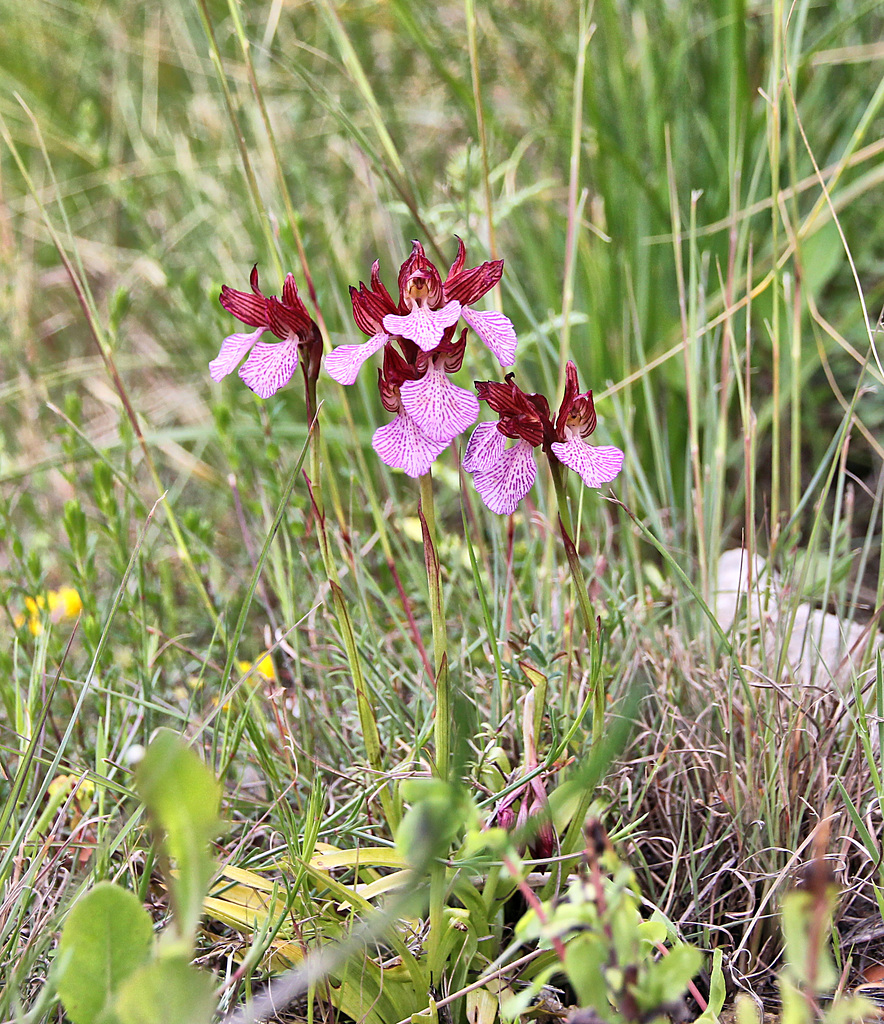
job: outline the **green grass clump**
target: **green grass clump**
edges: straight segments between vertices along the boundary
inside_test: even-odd
[[[321,942],[342,943],[342,962],[310,976],[297,1012],[360,1015],[355,978],[409,988],[408,1016],[451,996],[456,1016],[497,1012],[462,990],[503,962],[541,949],[515,948],[528,906],[567,888],[555,865],[496,833],[500,811],[529,816],[531,772],[549,797],[559,853],[579,857],[587,806],[604,819],[671,942],[723,950],[731,976],[769,996],[781,949],[778,902],[824,831],[844,895],[834,914],[844,978],[856,980],[857,924],[882,917],[878,842],[884,683],[874,647],[884,595],[882,432],[880,164],[884,93],[873,48],[884,28],[880,5],[600,3],[411,4],[50,3],[0,3],[0,590],[5,614],[0,655],[0,1019],[54,1019],[57,936],[71,907],[103,879],[134,891],[163,931],[169,904],[157,847],[143,821],[132,772],[160,726],[179,732],[223,782],[221,867],[197,949],[223,1010],[239,1007],[273,974],[300,967]],[[433,485],[452,708],[440,732],[438,670],[416,485],[375,458],[370,437],[386,418],[369,369],[347,390],[320,376],[318,429],[312,433],[298,382],[262,403],[233,376],[213,385],[206,367],[233,326],[216,299],[221,283],[243,290],[256,262],[268,294],[292,271],[329,347],[359,341],[347,294],[378,258],[388,288],[416,237],[445,274],[458,235],[474,260],[506,259],[497,301],[518,329],[517,382],[558,402],[566,361],[573,358],[599,409],[598,439],[628,453],[612,495],[569,486],[576,543],[603,640],[587,640],[560,543],[555,492],[547,470],[511,520],[487,512],[449,450],[437,461]],[[716,628],[715,579],[720,552],[742,544],[780,573],[752,627]],[[802,665],[789,652],[790,628],[810,605],[866,632],[853,660],[828,669],[811,639]],[[379,909],[384,883],[421,844],[405,827],[422,806],[437,842],[416,902]],[[564,975],[555,956],[507,975],[511,988]],[[458,383],[496,378],[494,358],[472,348]],[[608,694],[603,743],[591,743],[594,680]],[[453,777],[431,780],[441,742],[450,742]],[[431,823],[458,814],[453,833]]]

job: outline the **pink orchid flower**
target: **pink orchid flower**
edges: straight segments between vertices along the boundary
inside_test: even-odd
[[[281,298],[264,296],[259,287],[257,265],[250,274],[251,292],[241,292],[223,285],[219,300],[224,309],[246,325],[256,329],[251,332],[235,333],[224,339],[218,356],[209,363],[210,375],[216,383],[232,372],[248,353],[248,358],[239,371],[239,375],[246,385],[262,399],[269,398],[290,381],[298,365],[300,348],[308,349],[309,363],[317,366],[322,344],[319,329],[308,313],[298,294],[294,277],[290,272],[285,278]],[[268,330],[281,340],[277,343],[259,342],[259,338]]]
[[[488,262],[465,271],[466,251],[459,239],[458,253],[445,283],[417,240],[410,255],[400,268],[398,305],[380,280],[378,260],[372,265],[370,283],[350,288],[354,319],[368,339],[365,343],[339,346],[325,358],[325,366],[330,375],[341,384],[353,385],[364,362],[383,348],[384,368],[381,372],[381,392],[386,409],[397,414],[395,420],[375,434],[375,449],[384,461],[412,475],[421,475],[452,439],[475,422],[480,409],[475,394],[451,383],[449,375],[461,368],[468,330],[454,343],[457,322],[462,316],[506,366],[515,360],[516,336],[510,320],[498,313],[469,308],[501,279],[503,261]],[[392,349],[394,342],[402,355]]]
[[[422,351],[429,352],[438,344],[445,329],[456,323],[461,316],[505,367],[514,364],[517,338],[511,321],[500,312],[473,310],[472,306],[498,283],[502,277],[504,260],[490,261],[465,271],[466,251],[462,240],[458,239],[458,253],[444,283],[434,264],[427,258],[420,242],[414,240],[412,253],[402,266],[399,277],[400,313],[389,313],[384,317],[383,326],[390,334],[396,334],[414,341]]]
[[[566,384],[563,399],[554,423],[551,417],[548,402],[543,395],[524,393],[512,380],[513,374],[508,374],[505,382],[476,382],[477,396],[499,414],[499,422],[488,421],[478,424],[469,441],[463,462],[464,470],[473,474],[475,486],[486,505],[497,514],[512,514],[520,501],[530,490],[536,478],[535,448],[540,447],[550,456],[577,472],[586,486],[599,487],[614,480],[622,468],[625,453],[613,446],[593,446],[586,441],[596,428],[596,415],[591,391],[580,394],[576,368],[570,360],[566,368]],[[507,447],[507,438],[517,441],[515,445]]]
[[[379,261],[375,260],[371,270],[371,288],[360,282],[359,289],[351,286],[350,293],[354,318],[358,327],[370,337],[367,342],[336,347],[325,359],[325,367],[330,376],[343,385],[353,385],[363,363],[375,353],[383,348],[391,338],[382,325],[384,317],[398,308],[379,277]]]
[[[435,459],[455,437],[475,421],[479,413],[478,401],[473,393],[453,385],[446,376],[460,368],[466,345],[466,328],[457,343],[451,341],[455,329],[449,328],[441,344],[429,355],[421,352],[415,345],[407,343],[403,346],[408,358],[389,345],[384,350],[384,367],[379,372],[379,389],[383,406],[397,417],[374,433],[372,444],[379,457],[389,466],[402,469],[408,476],[417,477],[426,473]]]
[[[380,280],[378,260],[372,266],[370,288],[360,281],[359,289],[350,288],[354,319],[370,340],[360,344],[339,346],[326,357],[326,369],[335,380],[346,385],[354,383],[362,364],[390,341],[402,339],[412,342],[423,352],[430,353],[440,345],[445,334],[462,317],[497,357],[503,367],[514,364],[517,338],[511,321],[501,313],[472,309],[473,305],[501,280],[504,260],[490,261],[465,271],[466,249],[459,238],[457,255],[444,284],[435,265],[427,258],[420,242],[414,240],[412,253],[401,266],[398,279],[399,299],[398,306]]]

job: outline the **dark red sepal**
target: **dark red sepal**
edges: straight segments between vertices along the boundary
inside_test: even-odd
[[[403,353],[407,361],[415,366],[419,377],[423,374],[432,360],[447,373],[455,373],[461,368],[465,352],[468,328],[463,329],[460,337],[457,341],[453,341],[456,330],[456,323],[445,329],[441,341],[437,347],[429,352],[423,352],[412,342],[408,343],[413,347],[407,351],[403,346]]]
[[[544,396],[537,394],[526,395],[512,380],[512,374],[508,374],[505,383],[486,381],[475,381],[476,392],[479,399],[487,402],[491,409],[499,414],[500,418],[498,429],[507,436],[514,439],[523,439],[536,447],[549,440],[552,432],[548,404]]]
[[[388,412],[398,412],[400,407],[399,389],[405,381],[417,379],[418,375],[413,365],[409,364],[389,343],[384,349],[383,368],[378,370],[379,379],[378,385],[382,403]]]
[[[379,277],[379,261],[377,260],[372,264],[370,289],[361,281],[358,290],[351,285],[350,292],[354,318],[361,331],[369,336],[373,336],[383,330],[382,321],[387,314],[396,313],[400,311]]]
[[[446,283],[461,273],[466,261],[466,251],[465,246],[462,240],[459,236],[455,236],[458,242],[458,252],[447,276]]]
[[[597,419],[591,390],[580,395],[576,366],[570,359],[566,367],[566,380],[563,398],[556,421],[555,428],[556,440],[566,441],[565,425],[576,428],[582,437],[588,437],[596,427]]]
[[[464,327],[458,341],[453,341],[453,335],[457,325],[453,325],[444,333],[442,341],[433,354],[435,358],[442,357],[444,361],[441,365],[446,373],[455,373],[461,369],[465,353],[468,329]]]
[[[269,327],[269,322],[265,297],[257,290],[257,267],[252,270],[252,281],[253,293],[242,292],[223,285],[219,297],[219,301],[223,308],[243,323],[253,327]]]
[[[284,340],[294,335],[303,340],[307,338],[311,329],[312,321],[302,303],[298,300],[298,306],[291,306],[279,301],[276,297],[271,296],[266,301],[266,305],[270,329],[278,337]]]
[[[307,319],[310,319],[305,306],[300,298],[293,273],[287,273],[283,286],[281,299],[282,303],[303,312]]]
[[[454,266],[444,286],[444,294],[446,299],[455,299],[465,306],[471,305],[484,295],[499,282],[502,276],[504,264],[503,260],[486,262],[474,268],[454,273]]]

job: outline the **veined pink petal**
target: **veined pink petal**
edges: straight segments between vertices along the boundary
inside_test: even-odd
[[[490,470],[499,460],[506,447],[506,437],[497,429],[497,421],[486,421],[478,424],[471,436],[467,446],[463,461],[463,468],[465,472],[473,473]]]
[[[379,332],[363,343],[339,346],[325,357],[325,367],[330,376],[339,383],[345,385],[353,384],[363,363],[372,355],[381,349],[390,337],[384,332]]]
[[[263,399],[269,398],[288,382],[296,369],[298,361],[298,343],[297,338],[277,343],[257,343],[248,359],[239,371],[239,375],[246,385]]]
[[[427,438],[418,428],[412,419],[404,411],[400,411],[394,420],[374,432],[372,446],[383,462],[392,467],[401,469],[410,477],[418,477],[427,472],[435,459],[447,446],[448,442],[440,442]]]
[[[209,363],[209,369],[212,380],[218,382],[234,370],[243,358],[267,328],[259,327],[256,331],[248,333],[235,333],[224,339],[218,356]]]
[[[512,323],[506,316],[496,311],[478,311],[464,306],[462,311],[463,318],[479,336],[483,342],[495,355],[503,367],[514,365],[517,343],[517,337]]]
[[[387,314],[383,319],[383,328],[390,333],[414,341],[422,351],[428,352],[437,347],[441,341],[444,331],[459,319],[461,312],[461,304],[456,300],[452,300],[439,309],[433,310],[418,304],[407,315]]]
[[[429,438],[446,444],[476,421],[479,415],[479,402],[474,393],[453,384],[443,370],[438,369],[431,359],[426,374],[421,379],[405,381],[400,388],[400,398],[404,409],[415,422],[419,430]]]
[[[551,443],[551,448],[558,459],[565,465],[577,472],[588,487],[599,487],[614,480],[621,470],[624,459],[624,452],[613,446],[594,446],[587,443],[578,435],[572,434],[568,441]]]
[[[533,445],[521,439],[516,445],[503,451],[493,467],[485,471],[474,473],[473,480],[478,492],[489,509],[498,514],[513,514],[520,500],[530,491],[536,477],[536,468]]]

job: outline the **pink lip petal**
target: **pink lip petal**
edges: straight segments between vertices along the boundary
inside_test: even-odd
[[[421,305],[416,305],[407,315],[387,314],[383,319],[383,327],[389,333],[414,341],[422,351],[429,352],[438,346],[446,329],[457,321],[461,314],[461,304],[456,300],[450,300],[446,305],[437,310],[433,310]]]
[[[325,357],[325,367],[330,376],[342,385],[352,385],[355,381],[361,367],[365,361],[382,348],[389,339],[389,334],[383,332],[373,335],[368,341],[360,344],[346,345],[339,346]]]
[[[248,333],[234,333],[223,340],[218,356],[209,363],[209,369],[212,380],[218,382],[234,370],[240,362],[265,331],[266,327],[259,327],[256,331]]]
[[[536,477],[536,465],[534,459],[533,448],[528,442],[521,440],[513,447],[505,450],[494,466],[486,471],[474,473],[474,482],[478,492],[489,509],[498,514],[505,515],[512,514],[522,499],[532,487]]]
[[[506,438],[497,428],[497,421],[485,421],[477,425],[471,436],[467,446],[463,461],[464,472],[486,472],[492,469],[499,460],[505,449],[506,443]]]
[[[426,474],[435,459],[447,446],[448,442],[439,442],[431,440],[421,433],[414,421],[405,412],[400,412],[394,420],[375,431],[372,441],[373,448],[384,463],[391,467],[401,469],[412,478]]]
[[[415,422],[422,433],[432,440],[447,443],[478,420],[479,404],[475,394],[451,383],[444,372],[430,362],[427,372],[420,380],[405,381],[400,388],[400,396],[403,408]]]
[[[621,450],[613,446],[592,446],[583,441],[577,434],[566,441],[553,443],[551,447],[557,458],[564,464],[578,473],[586,486],[599,487],[606,483],[613,481],[622,469],[624,454]]]
[[[290,380],[298,364],[298,339],[295,337],[279,343],[260,343],[255,345],[248,359],[239,371],[239,375],[246,385],[260,397],[264,399],[271,397]]]
[[[496,311],[479,311],[464,307],[461,312],[464,319],[499,360],[502,367],[514,365],[517,343],[517,337],[512,323],[506,316]]]

